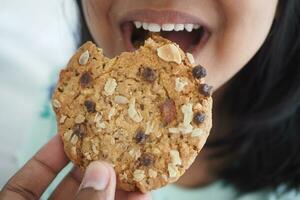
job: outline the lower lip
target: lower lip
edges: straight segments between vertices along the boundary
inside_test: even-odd
[[[121,30],[123,37],[124,44],[127,51],[134,51],[135,49],[135,48],[132,43],[131,38],[132,34],[134,30],[134,24],[133,26],[132,22],[126,22],[121,25]],[[201,52],[208,40],[211,34],[206,30],[204,30],[204,32],[198,44],[197,44],[190,49],[189,48],[189,52],[195,55],[196,55]]]

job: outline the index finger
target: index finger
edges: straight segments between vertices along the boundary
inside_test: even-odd
[[[67,165],[68,159],[64,152],[63,145],[59,135],[57,135],[53,138],[45,145],[20,169],[9,181],[4,187],[0,195],[1,198],[8,199],[39,199],[40,197],[59,172]]]

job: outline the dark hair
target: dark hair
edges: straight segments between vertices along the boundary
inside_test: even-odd
[[[300,184],[300,0],[279,0],[277,15],[270,33],[263,46],[250,62],[231,80],[229,88],[224,99],[228,107],[233,118],[233,131],[229,135],[215,143],[215,145],[225,144],[229,146],[227,154],[235,152],[234,159],[235,161],[229,164],[221,173],[224,178],[234,184],[242,191],[252,191],[268,187],[273,189],[283,183],[292,188],[298,188]]]
[[[219,156],[229,155],[233,155],[233,162],[228,163],[225,168],[221,169],[220,175],[227,181],[235,186],[240,192],[248,192],[267,188],[271,189],[276,187],[283,183],[290,188],[298,188],[300,184],[300,0],[279,0],[278,11],[270,33],[262,47],[246,66],[229,82],[229,86],[224,97],[223,105],[229,109],[232,120],[233,128],[232,132],[225,137],[215,142],[209,144],[210,147],[219,146],[223,146],[224,148]],[[88,31],[84,25],[83,30]]]

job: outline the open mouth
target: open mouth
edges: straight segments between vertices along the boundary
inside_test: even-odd
[[[132,21],[128,22],[124,22],[122,25],[122,29],[125,40],[126,46],[129,50],[134,50],[138,48],[143,44],[145,40],[153,34],[157,34],[178,44],[184,51],[189,52],[193,52],[202,46],[208,37],[208,32],[204,27],[199,24],[174,24],[170,23],[161,25],[154,23],[150,23],[138,21]]]

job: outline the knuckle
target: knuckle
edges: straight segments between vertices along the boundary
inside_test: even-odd
[[[39,197],[33,192],[29,190],[25,187],[22,186],[18,184],[12,184],[8,183],[5,187],[4,189],[4,193],[12,193],[16,195],[20,196],[25,199],[28,200],[38,199]]]

